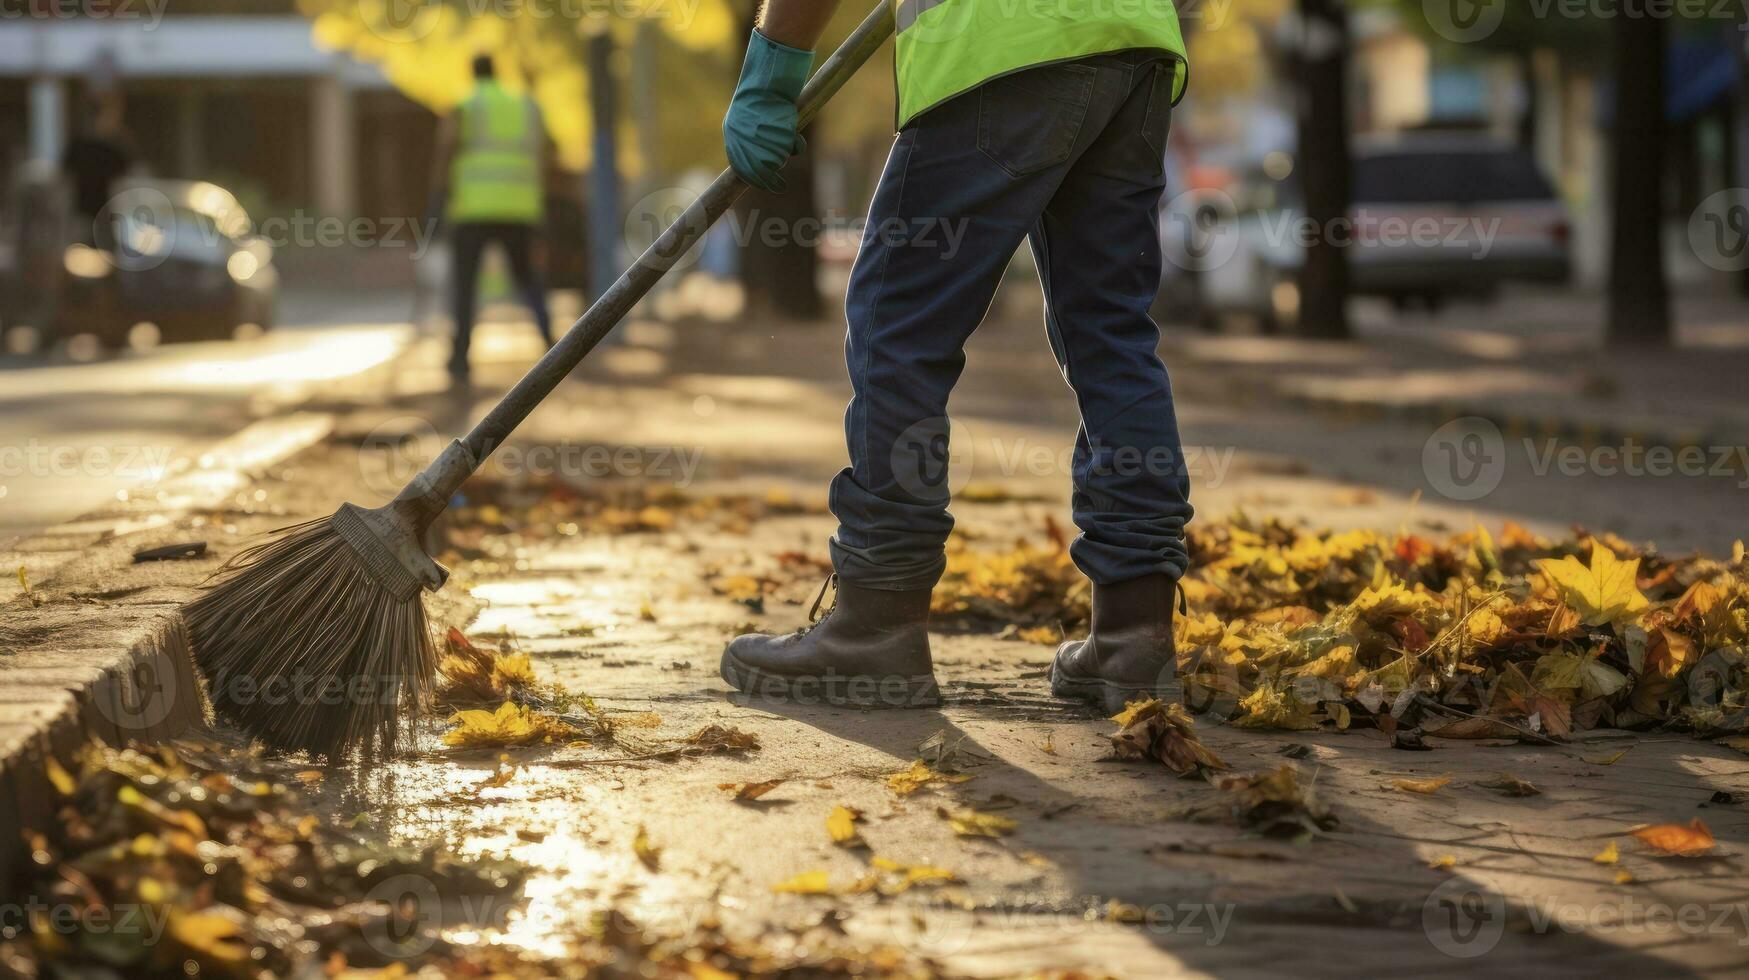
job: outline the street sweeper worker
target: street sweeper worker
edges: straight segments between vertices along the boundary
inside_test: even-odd
[[[1082,421],[1072,464],[1075,563],[1092,582],[1092,635],[1059,648],[1050,673],[1053,692],[1119,711],[1128,700],[1176,691],[1172,628],[1176,583],[1187,567],[1184,527],[1192,512],[1171,392],[1149,311],[1163,271],[1158,221],[1169,122],[1187,78],[1182,35],[1170,0],[1112,4],[993,3],[986,0],[903,0],[895,5],[898,132],[874,196],[847,294],[847,359],[853,394],[845,419],[850,464],[832,482],[829,502],[839,526],[829,545],[836,578],[836,599],[823,618],[796,634],[738,636],[725,649],[720,672],[733,687],[751,694],[873,707],[930,705],[939,701],[927,633],[932,589],[944,571],[948,534],[947,403],[965,360],[962,347],[985,315],[1011,257],[1024,240],[1031,246],[1047,301],[1044,332],[1079,405]],[[800,146],[796,103],[837,0],[766,0],[723,126],[729,163],[750,185],[781,191],[781,167]]]
[[[496,241],[505,251],[517,289],[530,309],[545,344],[551,347],[553,340],[545,289],[536,267],[535,255],[545,211],[543,183],[548,143],[541,114],[533,98],[508,91],[497,80],[492,56],[483,53],[473,60],[474,90],[442,124],[433,183],[442,200],[452,239],[451,304],[455,333],[448,371],[459,384],[470,378],[468,358],[477,305],[477,284],[485,246]]]

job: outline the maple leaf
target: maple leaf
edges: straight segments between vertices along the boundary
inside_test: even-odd
[[[1699,818],[1694,818],[1689,825],[1665,824],[1652,825],[1629,831],[1633,836],[1654,849],[1678,856],[1698,856],[1711,850],[1716,844],[1713,834]]]
[[[1207,770],[1223,770],[1228,768],[1227,764],[1203,745],[1194,732],[1194,724],[1180,704],[1167,705],[1154,698],[1132,703],[1112,720],[1119,725],[1119,731],[1108,736],[1119,759],[1129,760],[1154,758],[1178,775],[1183,776]]]
[[[448,721],[456,727],[445,733],[443,743],[455,748],[506,747],[549,743],[577,737],[582,734],[570,725],[552,716],[528,708],[507,700],[495,711],[474,709],[455,712]]]
[[[1561,599],[1576,611],[1587,625],[1605,625],[1635,618],[1648,607],[1648,601],[1636,585],[1640,558],[1622,561],[1603,543],[1593,540],[1589,567],[1572,555],[1558,560],[1541,558],[1534,564],[1547,578]]]

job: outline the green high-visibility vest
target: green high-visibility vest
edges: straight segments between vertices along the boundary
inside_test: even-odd
[[[898,123],[901,127],[919,114],[990,79],[1033,66],[1128,49],[1161,50],[1175,59],[1174,104],[1182,97],[1187,78],[1185,47],[1176,11],[1171,0],[894,0],[897,30],[896,65],[899,110]]]
[[[458,148],[451,167],[451,186],[446,211],[449,221],[467,223],[538,223],[545,217],[540,157],[543,128],[539,111],[532,99],[508,92],[494,80],[481,80],[472,95],[458,108]]]

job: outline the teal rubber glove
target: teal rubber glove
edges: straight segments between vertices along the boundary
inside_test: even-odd
[[[797,101],[812,67],[813,52],[791,47],[771,40],[755,29],[750,39],[741,75],[723,125],[726,151],[730,167],[748,184],[775,193],[787,186],[778,172],[791,156],[804,150],[806,144],[798,132]]]

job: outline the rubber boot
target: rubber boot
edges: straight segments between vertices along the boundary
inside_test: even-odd
[[[799,632],[778,636],[755,634],[741,635],[727,644],[721,661],[720,676],[739,692],[807,704],[820,703],[875,708],[927,707],[941,703],[933,671],[927,631],[930,602],[930,590],[886,591],[863,588],[839,580],[835,600],[825,616]]]
[[[1122,711],[1129,702],[1149,698],[1171,701],[1179,696],[1173,629],[1173,607],[1177,591],[1174,579],[1164,575],[1153,575],[1093,588],[1090,636],[1085,640],[1064,642],[1058,649],[1051,668],[1051,690],[1057,697],[1091,702],[1112,716]]]

